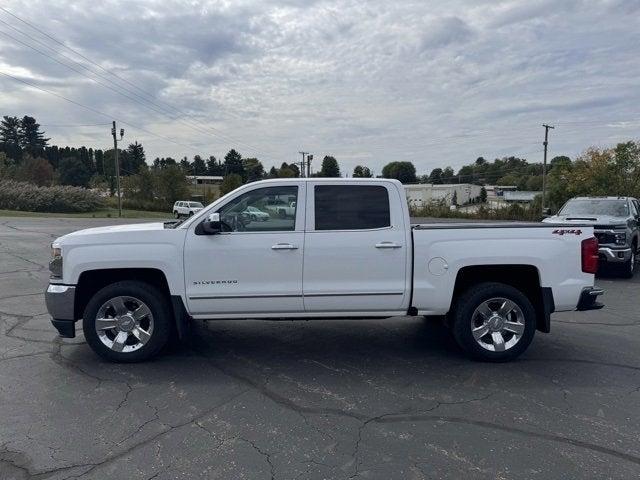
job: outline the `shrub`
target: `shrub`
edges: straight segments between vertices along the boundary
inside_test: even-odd
[[[0,182],[0,209],[39,212],[62,213],[89,212],[94,211],[103,206],[103,200],[92,191],[77,187],[65,186],[40,187],[31,183],[6,180]]]

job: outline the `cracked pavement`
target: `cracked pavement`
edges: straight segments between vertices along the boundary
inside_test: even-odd
[[[67,232],[91,226],[118,223],[117,219],[0,218],[0,479],[274,479],[597,478],[640,478],[640,275],[631,280],[600,278],[597,283],[606,289],[604,311],[554,314],[551,334],[537,334],[529,350],[516,362],[496,365],[471,362],[458,351],[445,328],[433,320],[405,317],[385,320],[223,321],[196,324],[191,342],[175,346],[152,362],[132,365],[109,364],[98,359],[86,345],[80,328],[76,339],[59,339],[49,321],[42,294],[47,284],[50,240]]]

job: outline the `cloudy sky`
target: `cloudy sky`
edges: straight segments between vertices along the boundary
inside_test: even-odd
[[[0,8],[0,40],[0,115],[35,115],[54,143],[109,148],[109,125],[92,125],[118,120],[126,130],[126,140],[143,142],[149,161],[158,156],[222,155],[233,146],[245,156],[258,156],[266,166],[299,160],[299,150],[336,156],[345,174],[358,164],[369,165],[376,174],[390,160],[410,160],[422,174],[438,166],[460,166],[484,155],[485,159],[517,154],[535,162],[542,159],[542,122],[558,125],[551,135],[550,154],[576,155],[590,145],[606,146],[622,140],[640,138],[640,3],[636,0],[410,1],[336,0],[105,1],[2,1]]]

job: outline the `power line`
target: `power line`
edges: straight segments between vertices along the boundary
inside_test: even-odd
[[[61,99],[97,114],[109,118],[113,118],[113,116],[105,113],[92,107],[85,105],[52,91],[45,89],[23,79],[21,79],[5,72],[0,71],[0,75],[7,77],[41,91]],[[193,145],[182,143],[163,136],[139,126],[118,119],[118,121],[130,127],[141,131],[153,136],[174,144],[192,149],[196,151],[201,151],[201,147],[197,147]]]
[[[131,82],[108,70],[97,63],[39,28],[33,24],[12,13],[4,7],[0,7],[0,9],[48,38],[104,71],[129,84],[149,97],[154,98],[154,96]],[[70,60],[93,74],[111,83],[146,102],[160,109],[160,112],[152,108],[142,104],[145,107],[167,116],[174,114],[153,101],[147,99],[125,87],[114,83],[113,81],[90,69],[84,65],[57,51],[40,41],[18,29],[1,20],[0,22],[8,26],[14,30]],[[177,121],[190,128],[201,133],[209,135],[213,135],[229,142],[237,144],[254,151],[265,158],[269,158],[262,150],[244,142],[229,136],[214,127],[208,126],[203,127],[184,120],[168,117],[173,121]],[[47,54],[11,36],[5,32],[1,32],[26,46],[33,49],[57,62],[66,66],[86,77],[87,75],[59,61]],[[140,102],[112,88],[101,83],[90,77],[87,77],[104,87],[116,92],[140,104]],[[184,116],[193,118],[194,117],[164,102],[159,101]],[[276,161],[272,157],[271,161]]]
[[[96,123],[92,124],[39,124],[43,127],[47,127],[51,128],[55,127],[66,128],[85,127],[89,127],[100,126],[111,125],[108,123]]]

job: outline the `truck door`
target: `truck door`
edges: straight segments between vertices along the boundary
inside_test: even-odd
[[[190,313],[200,315],[295,312],[303,312],[302,289],[302,270],[304,239],[304,183],[284,183],[266,187],[246,188],[217,209],[226,231],[216,235],[196,235],[195,224],[190,227],[186,237],[184,253],[186,294]],[[285,214],[268,210],[268,204],[297,202],[298,207]]]
[[[394,311],[402,308],[408,291],[407,274],[408,237],[400,202],[397,191],[392,184],[381,182],[354,183],[317,181],[307,183],[307,225],[305,236],[303,283],[304,304],[306,312],[371,312]]]

